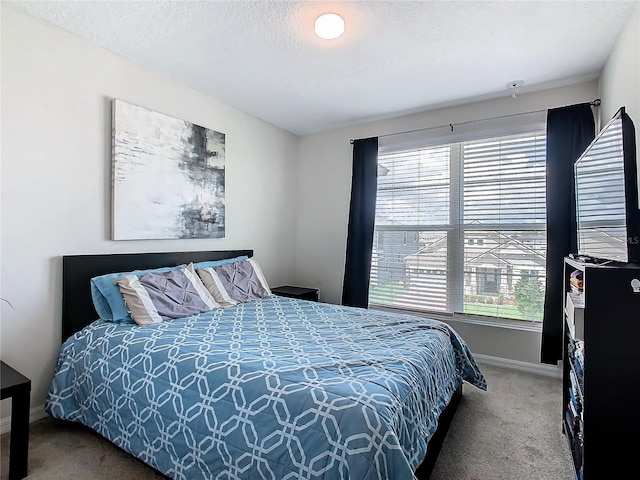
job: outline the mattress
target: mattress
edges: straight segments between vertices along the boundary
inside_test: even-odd
[[[63,343],[44,409],[51,417],[83,423],[163,474],[176,479],[358,479],[411,479],[427,452],[427,444],[439,424],[437,419],[462,381],[486,390],[486,381],[465,342],[445,323],[421,317],[341,306],[270,295],[262,299],[154,325],[141,326],[96,320]]]

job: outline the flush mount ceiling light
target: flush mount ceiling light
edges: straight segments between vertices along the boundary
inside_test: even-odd
[[[321,38],[329,40],[335,39],[339,37],[344,33],[345,27],[344,21],[342,17],[334,13],[328,13],[319,16],[315,22],[315,33]]]

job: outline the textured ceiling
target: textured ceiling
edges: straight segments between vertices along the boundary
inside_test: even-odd
[[[299,135],[451,105],[511,95],[505,85],[512,80],[525,80],[521,93],[597,78],[636,1],[613,0],[597,1],[342,1],[334,2],[265,0],[261,1],[11,1],[5,2],[90,40],[150,70],[160,72],[246,112]],[[334,11],[345,17],[346,33],[336,41],[321,40],[313,35],[313,23],[317,14]]]

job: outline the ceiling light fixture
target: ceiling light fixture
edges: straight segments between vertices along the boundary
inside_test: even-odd
[[[345,25],[343,18],[337,14],[333,13],[328,13],[319,16],[315,22],[315,33],[321,38],[329,40],[335,39],[339,37],[344,33]]]

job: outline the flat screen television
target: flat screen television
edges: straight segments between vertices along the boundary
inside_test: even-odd
[[[636,156],[635,129],[632,121],[622,106],[613,117],[601,130],[575,163],[575,181],[578,255],[597,260],[631,263],[640,263],[640,201],[638,189],[638,168]]]

